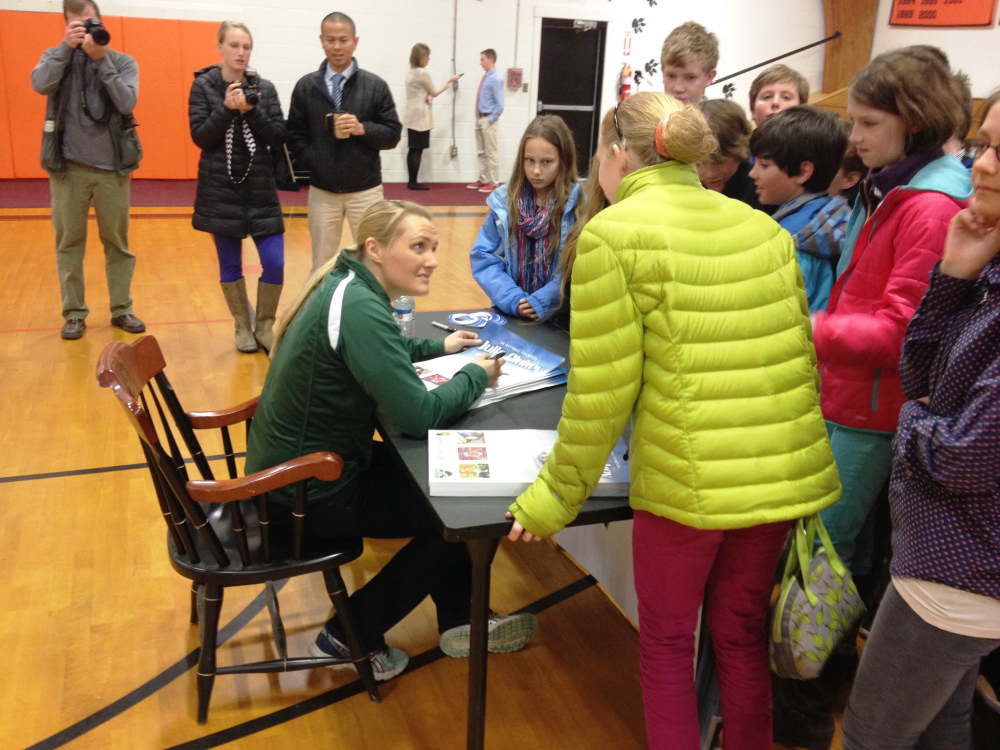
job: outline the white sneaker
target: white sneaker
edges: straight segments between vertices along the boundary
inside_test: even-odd
[[[490,616],[488,627],[488,652],[493,653],[509,653],[517,651],[524,647],[538,629],[538,618],[532,614],[524,613],[522,614],[504,615],[494,614]],[[468,657],[470,652],[471,632],[471,625],[467,624],[446,630],[440,637],[440,648],[446,654],[455,658]]]

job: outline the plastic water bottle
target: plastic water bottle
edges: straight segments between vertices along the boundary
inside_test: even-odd
[[[414,335],[414,320],[415,302],[413,298],[406,296],[399,296],[393,303],[393,309],[394,317],[404,337],[411,337]]]

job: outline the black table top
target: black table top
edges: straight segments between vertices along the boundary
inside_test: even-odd
[[[428,454],[426,437],[416,438],[403,435],[383,418],[381,433],[391,443],[419,489],[438,517],[444,537],[452,541],[506,534],[512,524],[503,516],[514,497],[430,497],[428,486]],[[497,403],[471,410],[447,427],[453,429],[499,430],[506,429],[555,429],[561,415],[561,406],[567,387],[563,385],[518,395]],[[506,315],[508,327],[525,339],[568,358],[563,365],[568,370],[569,337],[566,332],[548,324],[534,324]],[[632,514],[626,497],[588,498],[573,525],[583,525],[629,519]],[[445,338],[447,332],[431,326],[432,319],[447,324],[447,312],[416,314],[415,334],[427,338]]]

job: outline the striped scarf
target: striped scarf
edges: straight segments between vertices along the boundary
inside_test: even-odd
[[[527,294],[531,295],[550,281],[554,256],[549,251],[551,241],[550,218],[556,197],[554,191],[543,207],[536,206],[536,194],[530,183],[525,180],[520,190],[517,201],[518,212],[516,246],[513,277],[521,289]]]

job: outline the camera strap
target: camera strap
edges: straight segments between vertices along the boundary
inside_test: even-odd
[[[242,132],[249,156],[246,170],[242,176],[238,180],[233,177],[232,168],[232,160],[236,123],[235,118],[230,122],[225,138],[227,173],[230,181],[236,185],[242,184],[248,176],[251,168],[256,150],[256,144],[251,131],[245,119],[240,118],[242,123]]]
[[[93,66],[88,64],[86,54],[78,46],[74,51],[74,65],[79,59],[82,86],[81,87],[81,103],[84,114],[94,123],[103,125],[109,122],[113,112],[113,106],[108,95],[103,86],[97,81],[97,73]],[[102,114],[99,118],[94,116],[88,103],[88,93],[91,81],[96,83],[102,106]]]

